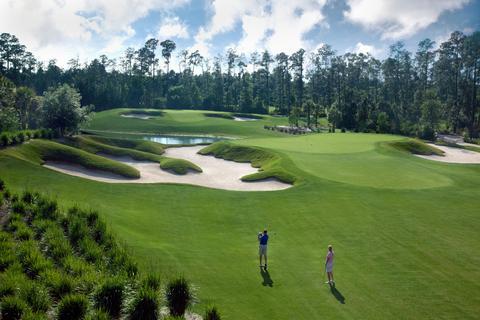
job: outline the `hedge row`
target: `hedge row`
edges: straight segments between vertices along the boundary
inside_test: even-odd
[[[39,129],[35,130],[28,130],[9,132],[2,132],[0,135],[0,146],[6,147],[22,143],[31,139],[43,138],[44,139],[51,139],[57,137],[57,134],[53,130],[49,129]]]

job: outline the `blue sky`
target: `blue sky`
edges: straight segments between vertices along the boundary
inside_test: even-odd
[[[253,51],[269,50],[274,54],[284,50],[288,55],[302,47],[310,52],[324,44],[330,44],[340,55],[346,51],[367,52],[379,58],[385,57],[391,44],[397,41],[403,41],[409,50],[414,51],[418,42],[427,37],[439,43],[447,39],[451,31],[458,30],[468,34],[480,28],[480,0],[248,0],[14,0],[0,0],[0,31],[15,34],[40,60],[56,59],[61,66],[65,66],[68,60],[78,56],[82,62],[106,54],[111,57],[120,57],[128,46],[139,47],[150,37],[175,40],[178,50],[198,50],[205,56],[210,58],[232,48],[248,56]]]

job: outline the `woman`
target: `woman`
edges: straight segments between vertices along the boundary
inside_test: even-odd
[[[334,253],[332,245],[329,245],[326,257],[325,265],[325,269],[327,273],[328,277],[328,281],[326,283],[330,284],[330,285],[334,284],[333,270],[334,258]]]

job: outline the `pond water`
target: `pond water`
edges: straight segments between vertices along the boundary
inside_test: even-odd
[[[219,141],[227,139],[221,137],[199,136],[194,136],[172,135],[158,135],[156,136],[144,136],[143,139],[163,144],[169,145],[190,144],[190,145],[195,144],[202,144],[213,143]]]

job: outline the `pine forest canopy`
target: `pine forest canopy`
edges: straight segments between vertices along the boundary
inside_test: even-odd
[[[40,95],[51,87],[67,84],[77,89],[81,96],[81,105],[94,105],[96,110],[124,107],[183,108],[259,113],[273,112],[283,115],[289,115],[293,123],[304,122],[307,127],[315,126],[319,117],[326,116],[333,127],[364,132],[374,131],[428,136],[437,131],[464,133],[478,138],[480,119],[479,102],[480,31],[468,35],[456,31],[451,34],[449,39],[438,46],[429,39],[421,40],[415,53],[406,50],[402,42],[392,44],[387,59],[379,60],[368,54],[356,53],[337,54],[328,44],[311,53],[301,49],[291,55],[283,53],[273,55],[267,51],[251,54],[249,58],[231,49],[223,56],[218,56],[211,60],[204,57],[197,51],[178,50],[174,41],[149,39],[141,49],[128,48],[120,59],[111,59],[104,55],[83,65],[76,59],[70,60],[68,69],[61,69],[53,59],[46,65],[38,61],[15,36],[6,33],[0,34],[0,75],[10,79],[14,85],[28,87]],[[6,107],[10,101],[22,99],[8,96],[5,79],[0,86],[0,109]],[[179,57],[178,72],[171,64],[171,58],[175,54]],[[32,94],[23,90],[16,90],[23,96]],[[252,71],[247,70],[250,64]]]

